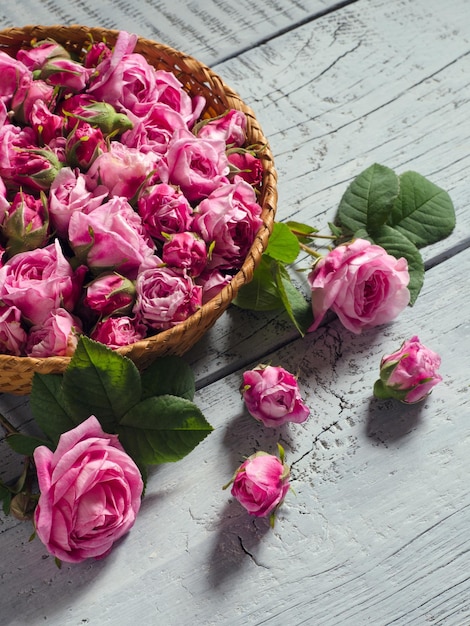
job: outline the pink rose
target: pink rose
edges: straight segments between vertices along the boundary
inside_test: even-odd
[[[146,188],[139,197],[137,205],[137,210],[140,215],[149,235],[155,239],[166,241],[162,233],[169,235],[190,230],[193,211],[186,197],[173,186],[165,184],[158,184]]]
[[[29,117],[29,122],[36,134],[36,140],[38,144],[42,146],[48,144],[58,137],[62,137],[64,122],[63,118],[51,112],[48,106],[42,100],[37,100],[32,105]]]
[[[42,358],[54,356],[71,356],[75,351],[78,341],[78,335],[82,333],[81,321],[63,308],[59,308],[51,312],[42,324],[38,326],[34,326],[30,329],[25,351],[27,356]]]
[[[242,111],[231,109],[221,115],[208,121],[206,120],[196,125],[200,128],[194,130],[198,137],[214,139],[214,138],[221,139],[229,146],[241,147],[245,143],[247,122],[246,116]]]
[[[84,298],[84,304],[101,315],[105,317],[118,314],[122,315],[129,312],[132,308],[135,298],[135,287],[133,282],[118,273],[114,272],[101,275],[86,286],[86,294]]]
[[[201,300],[202,290],[200,286],[196,285],[186,273],[177,272],[169,268],[163,267],[144,270],[139,274],[136,283],[137,299],[134,311],[141,321],[148,326],[158,330],[164,330],[172,327],[179,323],[184,321],[201,306]]]
[[[219,186],[222,182],[226,181],[229,170],[227,157],[225,151],[225,141],[217,139],[213,140],[201,139],[193,135],[190,131],[183,129],[177,129],[170,142],[166,154],[158,164],[158,173],[162,182],[179,186],[189,201],[197,201],[207,196]]]
[[[229,152],[228,159],[230,164],[231,172],[234,176],[238,176],[253,186],[257,186],[262,182],[263,169],[261,160],[249,152],[245,151],[243,152]]]
[[[114,349],[134,343],[142,339],[146,336],[146,326],[136,319],[126,316],[119,316],[117,317],[109,317],[97,323],[97,324],[90,334],[90,337],[94,340],[102,343],[108,347]]]
[[[32,71],[39,69],[50,59],[61,58],[70,59],[70,55],[67,50],[57,43],[52,41],[43,40],[36,43],[29,49],[19,49],[16,55],[16,59],[21,62]]]
[[[205,98],[202,96],[197,96],[191,97],[184,89],[182,84],[172,72],[168,72],[164,70],[158,70],[155,72],[156,80],[156,100],[167,105],[181,115],[190,128],[194,122],[200,115],[205,105]]]
[[[101,154],[95,159],[87,173],[87,184],[90,189],[95,189],[99,184],[107,188],[110,196],[120,196],[131,200],[141,186],[155,170],[157,157],[154,153],[145,154],[134,148],[129,148],[118,141],[113,141],[110,145],[109,151]]]
[[[410,340],[405,341],[399,350],[389,355],[382,356],[380,367],[380,378],[374,385],[374,395],[379,398],[395,398],[405,403],[411,404],[421,401],[429,395],[433,387],[443,380],[438,372],[441,362],[440,356],[422,344],[417,336],[413,336]]]
[[[87,190],[85,175],[76,170],[75,171],[68,167],[64,167],[58,173],[51,186],[48,198],[49,202],[49,212],[51,223],[59,236],[63,238],[67,238],[70,218],[74,212],[79,211],[88,214],[102,204],[107,195],[107,189],[102,186],[98,186],[92,191]]]
[[[64,89],[73,92],[78,92],[84,90],[92,71],[91,69],[85,67],[80,63],[64,57],[57,57],[48,59],[38,72],[39,78],[45,81],[50,85]]]
[[[345,327],[358,335],[363,329],[390,322],[409,304],[410,296],[407,286],[409,281],[407,261],[403,258],[397,259],[389,254],[381,247],[362,239],[356,239],[352,243],[336,247],[317,263],[308,278],[312,293],[312,306],[315,320],[309,331],[317,329],[328,309],[332,309]]]
[[[50,187],[62,165],[62,164],[55,151],[49,147],[39,148],[33,145],[16,149],[16,153],[10,154],[10,167],[0,170],[0,174],[3,178],[6,184],[12,186],[19,188],[28,187],[33,190],[40,191],[47,191]]]
[[[106,203],[99,206],[88,214],[76,211],[72,214],[69,224],[69,241],[76,255],[97,274],[101,272],[114,270],[132,279],[136,276],[139,268],[146,258],[153,255],[154,247],[146,236],[139,216],[123,197],[115,197]]]
[[[192,229],[202,237],[207,244],[213,246],[209,268],[234,269],[241,267],[254,240],[256,234],[262,224],[260,205],[256,201],[256,196],[252,187],[242,179],[232,183],[222,184],[205,199],[200,203],[194,217]]]
[[[195,277],[199,275],[205,268],[207,261],[207,251],[205,242],[201,239],[191,232],[186,232],[182,233],[177,233],[173,235],[164,243],[162,251],[162,259],[165,264],[172,267],[186,270],[190,276]]]
[[[239,501],[249,514],[258,517],[271,516],[271,522],[273,525],[273,515],[282,503],[289,489],[289,478],[290,472],[288,466],[283,463],[283,450],[280,459],[275,456],[260,451],[250,456],[236,471],[232,480],[231,494]]]
[[[296,377],[283,368],[266,365],[259,365],[255,369],[244,372],[243,377],[243,383],[240,389],[247,409],[253,417],[268,427],[277,427],[287,422],[302,423],[308,418],[310,412],[301,397]]]
[[[36,533],[51,554],[63,562],[80,562],[90,557],[101,558],[109,553],[115,541],[124,535],[133,526],[140,507],[143,484],[140,473],[135,463],[126,453],[115,435],[104,433],[96,417],[92,416],[75,428],[61,435],[55,453],[43,445],[35,449],[34,456],[40,492],[40,498],[34,514]]]
[[[108,146],[101,130],[84,121],[79,121],[68,135],[66,139],[65,152],[67,163],[72,168],[78,167],[83,171],[87,171],[98,157],[108,151]]]
[[[32,77],[23,77],[13,97],[10,105],[13,112],[15,121],[22,124],[29,123],[34,105],[40,103],[49,108],[53,107],[55,96],[54,88],[41,80],[33,80]]]
[[[165,104],[156,102],[149,103],[138,103],[128,117],[132,120],[133,125],[132,129],[125,131],[121,138],[122,143],[130,147],[139,149],[142,153],[147,153],[151,152],[162,155],[165,154],[175,130],[180,128],[187,129],[187,124],[181,115]]]
[[[84,268],[80,267],[74,272],[70,264],[64,256],[57,238],[53,243],[46,247],[16,254],[0,268],[0,298],[6,304],[18,307],[21,311],[24,318],[34,325],[41,325],[49,315],[52,310],[62,307],[72,311],[78,299],[83,279]]]
[[[27,335],[21,323],[21,312],[16,306],[0,306],[0,354],[7,354],[16,356],[20,356],[24,354],[24,347],[26,343]]]
[[[220,293],[224,286],[230,283],[233,277],[231,274],[224,274],[215,268],[214,270],[206,270],[196,278],[196,283],[202,287],[202,303],[204,304],[209,301]]]
[[[13,95],[22,81],[26,77],[31,77],[31,72],[22,62],[9,56],[6,52],[0,51],[0,74],[2,78],[0,85],[0,98],[9,109]]]
[[[37,248],[46,244],[48,237],[48,230],[49,222],[47,210],[43,203],[43,200],[22,192],[18,192],[13,199],[10,209],[3,222],[2,227],[2,231],[7,240],[6,249],[9,257],[20,252]]]

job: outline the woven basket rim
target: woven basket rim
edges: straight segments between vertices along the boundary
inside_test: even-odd
[[[157,50],[162,54],[177,59],[178,67],[184,76],[194,72],[200,72],[204,80],[202,87],[217,93],[217,97],[223,98],[231,108],[235,108],[244,112],[247,118],[249,129],[265,147],[261,157],[263,164],[263,177],[260,196],[258,201],[262,208],[263,224],[257,234],[243,265],[219,294],[203,305],[185,321],[171,328],[116,350],[120,354],[133,358],[133,354],[146,355],[152,354],[159,347],[164,354],[167,345],[175,345],[176,349],[170,352],[178,354],[178,342],[189,333],[199,334],[198,341],[224,311],[237,294],[241,286],[250,280],[266,246],[273,227],[277,201],[277,177],[269,144],[260,127],[253,111],[232,88],[227,85],[219,75],[206,65],[190,55],[160,42],[143,37],[137,36],[135,52],[139,52],[146,56],[145,52]],[[92,38],[96,41],[105,39],[108,43],[115,42],[121,30],[85,26],[76,24],[67,26],[56,24],[54,25],[28,25],[20,27],[12,27],[0,30],[0,51],[12,51],[24,47],[26,41],[48,37],[64,44],[69,41],[81,47]],[[0,391],[2,391],[2,370],[11,369],[18,377],[25,376],[31,378],[35,371],[46,373],[64,371],[72,357],[43,357],[15,356],[0,354]],[[213,106],[213,101],[206,103],[206,108]],[[7,389],[6,392],[16,393],[15,389]]]

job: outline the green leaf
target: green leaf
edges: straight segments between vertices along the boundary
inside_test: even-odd
[[[300,251],[299,242],[297,238],[292,232],[287,224],[275,222],[272,233],[269,238],[268,245],[265,251],[266,255],[281,262],[289,264],[295,261]]]
[[[141,381],[139,371],[132,361],[105,346],[86,337],[82,336],[79,340],[77,347],[63,378],[64,396],[69,407],[80,422],[85,420],[91,415],[95,415],[100,422],[105,432],[113,432],[119,419],[129,411],[131,407],[138,403],[141,397]]]
[[[271,268],[275,266],[276,262],[264,254],[263,255],[260,262],[254,273],[252,280],[248,283],[242,286],[233,302],[238,307],[244,309],[258,311],[270,311],[283,308],[282,300],[277,285],[276,280]]]
[[[47,437],[56,445],[61,434],[75,427],[80,421],[68,411],[68,407],[63,394],[62,382],[63,376],[54,374],[43,374],[35,373],[33,377],[32,388],[30,399],[30,407],[36,422]]]
[[[388,224],[403,234],[419,248],[436,242],[448,236],[455,227],[455,210],[451,199],[448,193],[418,173],[410,171],[403,173],[400,177],[400,192],[394,204],[393,209],[388,219]]]
[[[318,232],[318,229],[308,225],[299,222],[293,221],[287,221],[286,224],[299,241],[303,243],[308,243],[311,239],[310,235]]]
[[[304,336],[310,326],[313,322],[313,314],[311,304],[305,299],[303,295],[294,285],[287,270],[283,266],[278,265],[277,281],[279,292],[281,296],[284,307],[289,317],[300,334]]]
[[[386,225],[374,234],[374,243],[380,245],[390,254],[396,258],[405,257],[408,263],[408,268],[410,276],[410,282],[408,286],[411,298],[410,305],[414,304],[422,287],[424,279],[424,264],[420,252],[413,243],[402,234],[391,227]]]
[[[158,396],[168,394],[192,400],[195,393],[195,383],[193,371],[183,358],[176,356],[167,356],[156,359],[141,375],[142,387],[142,400],[152,396]]]
[[[353,233],[362,228],[372,233],[385,223],[392,209],[395,200],[399,192],[399,180],[394,171],[387,167],[377,164],[373,164],[353,180],[346,190],[340,202],[338,213],[338,218],[341,224]]]
[[[36,447],[44,445],[52,449],[51,442],[39,438],[18,433],[9,435],[6,439],[9,446],[17,453],[26,456],[32,456]]]
[[[186,399],[168,395],[147,398],[130,409],[120,421],[117,431],[122,444],[130,455],[138,462],[144,464],[155,464],[176,461],[182,458],[190,452],[213,430],[198,407],[193,403]]]
[[[4,514],[7,515],[10,513],[10,508],[12,496],[12,492],[5,485],[1,484],[0,485],[0,500],[3,501],[2,509]]]

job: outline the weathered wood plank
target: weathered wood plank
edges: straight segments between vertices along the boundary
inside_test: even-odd
[[[337,321],[271,355],[271,360],[299,373],[299,381],[313,414],[307,423],[268,431],[245,414],[237,391],[241,377],[240,371],[197,392],[197,402],[216,429],[186,460],[152,471],[142,511],[133,530],[106,560],[57,569],[38,541],[29,543],[30,526],[14,523],[0,535],[3,569],[3,592],[0,598],[1,614],[8,624],[38,623],[124,626],[137,619],[142,623],[229,625],[373,624],[405,626],[430,622],[461,626],[470,621],[470,565],[468,465],[469,421],[469,297],[461,270],[470,266],[470,249],[430,270],[422,297],[392,325],[356,336],[344,330]],[[260,448],[272,452],[280,439],[292,468],[294,493],[289,493],[272,532],[265,521],[251,518],[221,488],[243,457]],[[423,404],[408,407],[391,401],[379,402],[370,397],[381,356],[418,331],[423,342],[441,353],[443,381]]]
[[[159,41],[188,53],[210,65],[255,45],[281,32],[335,7],[339,4],[333,0],[287,0],[271,2],[255,3],[244,0],[234,3],[229,0],[193,0],[189,2],[182,0],[147,0],[143,2],[133,3],[122,0],[102,0],[98,3],[91,0],[82,0],[64,3],[57,0],[23,0],[20,13],[16,5],[5,3],[0,8],[0,23],[2,27],[19,26],[30,24],[80,24],[122,29]]]

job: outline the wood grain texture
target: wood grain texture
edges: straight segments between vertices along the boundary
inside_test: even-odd
[[[78,24],[123,29],[161,42],[181,50],[210,65],[256,45],[280,32],[290,28],[332,8],[339,3],[332,0],[277,0],[269,2],[255,3],[245,0],[234,3],[229,0],[172,0],[142,0],[137,3],[120,0],[102,0],[98,3],[91,0],[80,0],[73,2],[65,2],[57,0],[22,0],[20,12],[15,4],[4,3],[0,8],[0,22],[3,27],[20,26],[32,24]]]

